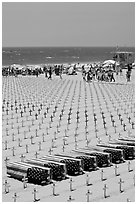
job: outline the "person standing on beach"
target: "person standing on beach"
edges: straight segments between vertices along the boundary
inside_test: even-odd
[[[120,64],[120,76],[122,76],[122,64]]]
[[[49,75],[48,79],[52,79],[52,67],[50,65],[49,71]]]
[[[128,64],[128,70],[126,74],[127,82],[129,82],[131,77],[132,64]]]
[[[86,78],[86,73],[84,67],[84,65],[82,65],[82,74],[83,80],[86,80],[85,76]]]
[[[37,68],[35,71],[37,78],[39,74],[38,69]]]
[[[48,67],[44,66],[43,70],[45,74],[46,79],[48,77],[47,74],[47,68]]]
[[[62,74],[63,68],[61,64],[59,68],[59,74],[61,80],[62,78]]]
[[[92,80],[91,71],[89,70],[87,74],[87,82],[90,82]]]

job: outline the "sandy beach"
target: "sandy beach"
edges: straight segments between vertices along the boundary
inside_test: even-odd
[[[70,1],[64,2],[45,1],[41,2],[10,2],[2,1],[2,8],[2,113],[2,202],[75,202],[135,202],[135,2],[74,2]]]
[[[17,194],[16,202],[33,202],[34,198],[34,187],[37,191],[36,196],[42,202],[65,202],[69,201],[69,196],[71,196],[73,202],[87,202],[87,199],[92,202],[112,202],[110,201],[120,202],[135,201],[135,188],[134,184],[135,166],[135,161],[130,159],[130,167],[133,171],[128,171],[128,159],[124,163],[118,164],[119,177],[115,175],[114,163],[111,167],[100,168],[96,171],[86,172],[82,175],[76,176],[71,176],[73,180],[73,185],[74,191],[70,191],[70,179],[59,181],[54,181],[56,185],[55,191],[59,196],[54,196],[52,192],[53,188],[52,184],[44,186],[28,183],[27,188],[23,189],[23,182],[17,180],[9,177],[6,173],[6,168],[5,159],[7,158],[9,162],[17,161],[21,161],[21,155],[26,159],[36,158],[37,151],[37,158],[41,158],[45,155],[50,155],[49,150],[52,150],[51,154],[64,153],[68,153],[72,150],[85,147],[89,145],[95,146],[99,141],[106,142],[121,137],[134,138],[135,134],[133,124],[135,121],[135,103],[134,99],[135,95],[135,74],[133,69],[130,82],[126,83],[125,70],[123,70],[123,75],[116,76],[116,82],[100,82],[94,81],[88,84],[84,81],[80,72],[75,76],[62,75],[62,80],[57,76],[54,75],[52,81],[45,78],[43,74],[38,77],[32,76],[2,77],[2,95],[3,99],[2,124],[2,184],[3,182],[2,196],[3,202],[13,202],[15,193]],[[120,177],[125,182],[121,184],[124,191],[119,192],[119,185]],[[7,180],[9,185],[9,192],[5,194],[5,180]],[[105,183],[107,186],[107,195],[105,199],[103,190]],[[88,174],[91,185],[86,186],[86,175]],[[102,111],[106,120],[106,127],[104,127],[102,116]],[[93,114],[96,114],[97,119],[97,123],[95,128]],[[101,181],[101,172],[103,168],[105,180]],[[70,107],[72,110],[69,125],[68,122],[68,116],[70,112]],[[88,118],[88,122],[85,121],[85,109],[87,112]],[[115,126],[111,121],[111,114],[115,122]],[[77,111],[79,111],[79,120],[77,123]],[[123,123],[118,118],[120,113]],[[26,150],[26,145],[28,145],[28,153]],[[88,190],[92,193],[87,195]],[[123,124],[127,125],[125,130]],[[63,109],[63,113],[61,119],[60,118]],[[128,120],[130,116],[131,121]],[[87,128],[85,128],[87,122]]]

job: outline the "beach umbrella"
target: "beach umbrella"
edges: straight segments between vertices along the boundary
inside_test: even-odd
[[[117,62],[113,60],[107,60],[103,62],[103,66],[105,64],[112,65],[113,65]]]
[[[101,67],[105,68],[110,66],[110,64],[105,64]]]
[[[114,63],[117,67],[119,64],[119,63],[113,60],[108,60],[104,61],[102,66],[105,67],[109,67],[110,65],[114,65]]]
[[[21,69],[25,66],[23,65],[17,64],[13,64],[9,67],[16,69],[17,70],[23,70]]]

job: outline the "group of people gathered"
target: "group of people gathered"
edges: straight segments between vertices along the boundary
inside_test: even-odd
[[[121,76],[122,74],[122,69],[119,65],[118,69],[114,66],[116,65],[110,65],[107,67],[103,67],[103,65],[101,64],[84,64],[80,65],[79,63],[75,64],[71,64],[66,67],[62,64],[46,65],[43,66],[38,68],[32,69],[28,67],[24,70],[26,71],[17,70],[13,68],[9,67],[5,68],[2,69],[2,75],[5,76],[14,76],[16,77],[21,74],[24,75],[35,75],[37,78],[40,74],[44,74],[47,79],[52,79],[54,75],[59,76],[61,80],[62,78],[62,74],[64,73],[69,75],[73,75],[77,74],[77,72],[81,71],[83,79],[87,82],[90,82],[94,80],[100,81],[111,82],[115,82],[115,76],[120,74]],[[130,81],[132,69],[132,64],[128,64],[127,67],[126,78],[128,83]]]
[[[114,82],[116,81],[115,76],[119,75],[121,76],[123,75],[122,70],[121,66],[120,68],[119,66],[117,70],[114,65],[109,65],[108,67],[104,67],[101,65],[99,65],[92,67],[92,65],[90,65],[87,71],[83,65],[82,70],[82,74],[83,78],[86,82],[90,82],[94,80],[101,81],[110,82]],[[131,78],[132,64],[128,64],[127,66],[127,70],[126,75],[127,82],[129,82]]]
[[[88,71],[86,71],[83,66],[82,73],[83,79],[88,82],[93,81],[91,80],[104,81],[109,82],[110,80],[110,82],[114,81],[115,82],[114,74],[114,70],[111,69],[107,70],[106,70],[102,67],[101,66],[92,68],[92,65]]]
[[[63,66],[64,65],[56,65],[52,66],[44,66],[43,71],[45,73],[45,77],[49,79],[52,79],[52,75],[55,73],[56,76],[59,76],[62,80]]]
[[[43,66],[39,67],[32,66],[32,65],[30,66],[26,66],[25,69],[21,69],[15,68],[11,66],[7,66],[2,68],[2,75],[5,76],[13,76],[17,77],[18,75],[29,76],[35,76],[37,77],[42,74],[45,74],[45,77],[49,78],[47,79],[52,79],[52,76],[55,72],[55,75],[61,76],[59,77],[62,78],[63,65],[46,65],[42,67]]]

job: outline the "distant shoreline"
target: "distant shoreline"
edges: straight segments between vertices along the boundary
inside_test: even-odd
[[[60,64],[67,65],[82,64],[87,64],[100,63],[104,61],[99,60],[101,61],[93,61],[79,62],[64,62],[60,63],[56,62],[58,63],[54,62],[56,63],[52,62],[44,63],[40,63],[36,64],[38,63],[32,64],[28,64],[30,63],[24,64],[26,63],[22,64],[23,63],[19,64],[20,63],[6,64],[2,65],[2,67],[6,67],[14,64],[25,66],[39,66],[54,65],[62,65]]]

